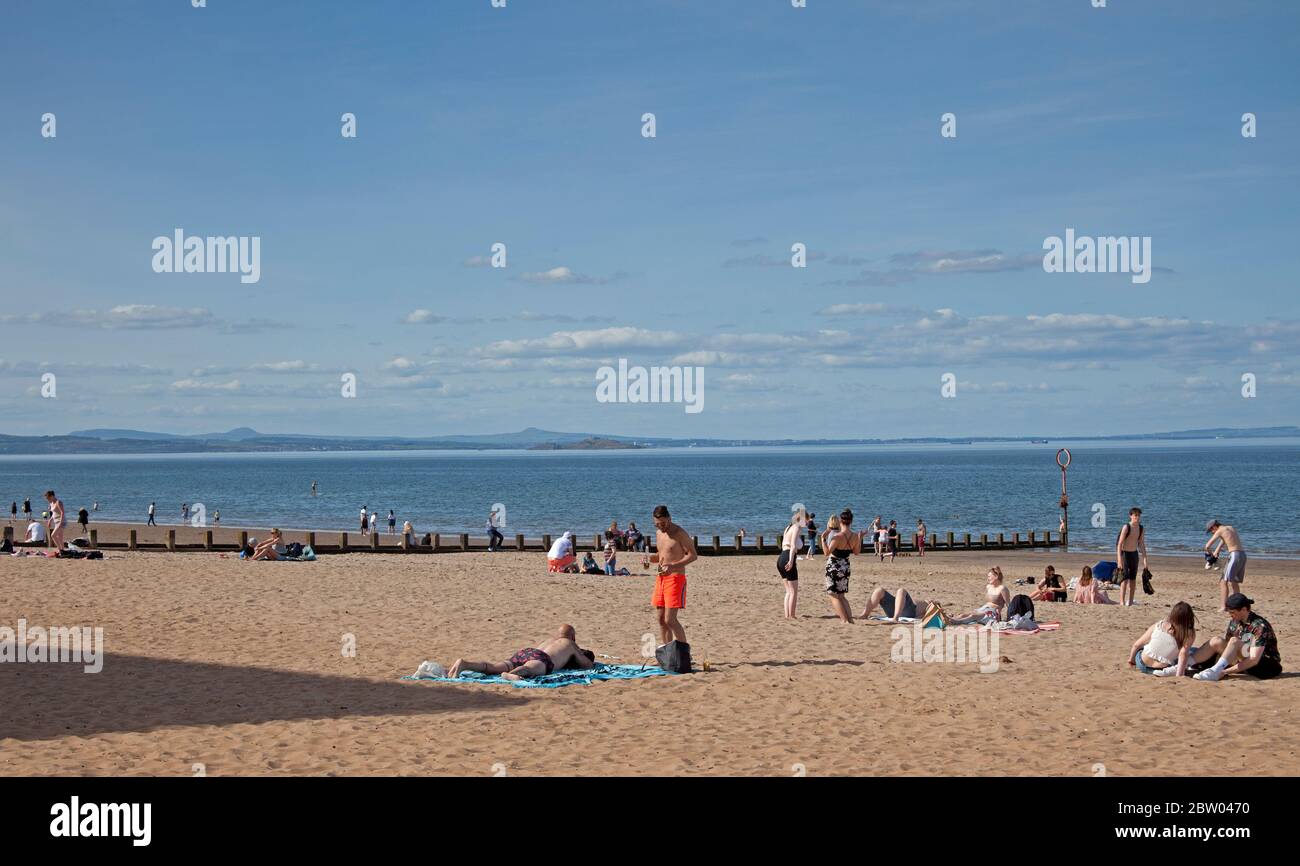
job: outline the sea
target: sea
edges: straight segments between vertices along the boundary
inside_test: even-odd
[[[935,534],[1058,531],[1062,448],[1069,450],[1068,484],[1071,549],[1111,551],[1130,506],[1141,506],[1149,547],[1153,552],[1194,553],[1205,543],[1204,524],[1211,517],[1237,526],[1250,554],[1300,558],[1300,439],[1194,441],[986,443],[959,445],[691,448],[590,451],[441,451],[148,455],[0,456],[0,504],[31,498],[34,511],[43,509],[43,490],[56,489],[71,514],[100,503],[91,521],[144,522],[149,502],[156,502],[160,524],[180,524],[182,502],[201,507],[209,523],[219,510],[222,525],[326,530],[355,529],[362,506],[413,524],[416,532],[483,533],[489,510],[502,510],[505,535],[574,532],[584,537],[604,530],[612,520],[651,530],[653,508],[662,503],[691,534],[732,538],[739,531],[775,539],[795,506],[804,505],[822,528],[831,514],[850,507],[860,529],[878,514],[910,536],[919,516]]]

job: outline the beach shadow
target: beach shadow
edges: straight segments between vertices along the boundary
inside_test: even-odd
[[[467,711],[496,711],[519,705],[525,699],[494,688],[432,688],[416,682],[399,680],[397,671],[390,683],[354,677],[107,653],[99,674],[84,673],[79,663],[0,664],[0,694],[5,695],[5,712],[0,718],[0,739],[39,740],[70,736],[86,737],[109,732],[146,732],[171,726],[222,725],[310,719],[337,719],[362,716],[418,716]]]

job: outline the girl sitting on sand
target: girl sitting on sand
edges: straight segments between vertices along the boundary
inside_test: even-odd
[[[978,624],[988,624],[992,621],[1002,621],[1005,617],[1005,611],[1010,602],[1010,594],[1005,585],[1000,567],[994,566],[987,572],[986,602],[975,610],[950,620],[950,624],[957,625],[980,623]]]
[[[1037,591],[1030,595],[1031,600],[1035,601],[1054,602],[1067,600],[1067,594],[1061,579],[1052,565],[1048,565],[1045,570],[1043,579],[1037,585]]]
[[[1195,641],[1195,616],[1190,605],[1181,601],[1173,606],[1167,618],[1152,624],[1132,646],[1128,658],[1128,665],[1137,667],[1140,672],[1157,676],[1184,676]]]
[[[1098,581],[1094,580],[1091,567],[1084,565],[1075,594],[1073,602],[1081,604],[1119,604],[1109,598],[1105,591],[1101,587]]]

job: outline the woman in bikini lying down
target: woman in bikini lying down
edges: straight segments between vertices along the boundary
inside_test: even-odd
[[[1010,594],[1004,583],[1000,567],[994,566],[987,572],[986,602],[974,610],[952,619],[949,623],[956,625],[980,623],[990,618],[1000,621],[1005,620],[1005,611],[1010,602]]]

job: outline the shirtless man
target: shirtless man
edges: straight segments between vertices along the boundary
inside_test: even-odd
[[[520,680],[544,676],[563,668],[588,669],[594,667],[594,653],[577,646],[575,630],[572,625],[563,624],[554,636],[542,642],[536,647],[527,647],[520,650],[503,663],[497,663],[456,659],[446,675],[451,679],[457,679],[462,671],[496,674],[507,680]]]
[[[659,505],[654,509],[653,514],[656,531],[656,547],[657,553],[645,558],[644,564],[657,563],[657,576],[651,604],[657,609],[661,646],[676,640],[686,643],[686,634],[678,619],[678,611],[685,607],[686,579],[686,566],[699,557],[690,536],[679,526],[672,522],[667,506]]]
[[[1244,580],[1247,556],[1238,533],[1233,526],[1222,524],[1215,518],[1206,524],[1205,531],[1211,535],[1204,548],[1212,557],[1216,557],[1225,545],[1229,553],[1229,561],[1223,570],[1221,584],[1222,588],[1220,612],[1228,612],[1227,601],[1229,596],[1240,592],[1240,583]]]
[[[57,551],[61,551],[64,543],[64,531],[66,520],[64,505],[56,496],[54,490],[46,490],[45,497],[50,506],[50,517],[48,523],[50,544]]]
[[[1129,522],[1122,527],[1117,538],[1116,557],[1122,571],[1120,582],[1120,605],[1130,606],[1134,604],[1135,590],[1138,576],[1147,566],[1147,552],[1144,529],[1141,523],[1141,508],[1133,507],[1129,513]]]

